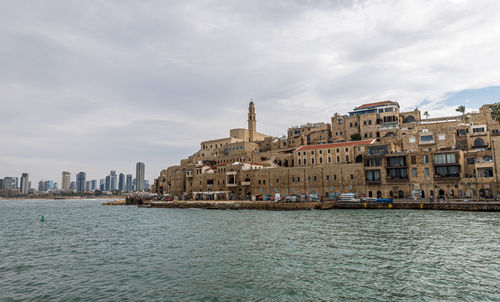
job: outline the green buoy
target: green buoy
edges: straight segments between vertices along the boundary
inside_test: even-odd
[[[44,222],[44,216],[41,217],[41,222]]]

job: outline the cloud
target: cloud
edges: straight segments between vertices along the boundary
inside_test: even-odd
[[[7,1],[0,3],[0,106],[0,140],[7,143],[0,149],[0,177],[29,172],[36,178],[59,179],[61,170],[87,171],[90,178],[101,178],[112,169],[127,173],[134,172],[135,161],[146,162],[146,175],[151,180],[161,170],[196,151],[200,141],[226,136],[229,128],[245,127],[248,101],[253,98],[257,106],[258,131],[275,135],[282,135],[289,126],[309,122],[328,122],[334,112],[344,113],[360,103],[390,99],[397,100],[403,109],[424,108],[432,113],[453,114],[454,104],[449,104],[449,96],[461,91],[500,85],[500,70],[493,67],[499,64],[500,5],[499,1],[373,1],[180,1],[52,1],[41,3],[29,1]],[[475,105],[473,94],[467,98]]]

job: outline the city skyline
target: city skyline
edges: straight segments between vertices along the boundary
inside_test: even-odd
[[[0,118],[0,139],[5,143],[0,151],[1,174],[20,177],[23,172],[29,172],[33,184],[42,178],[59,179],[60,172],[66,170],[74,174],[84,170],[92,179],[110,170],[133,172],[135,161],[147,162],[146,178],[151,180],[185,154],[194,153],[200,140],[224,136],[227,127],[247,127],[239,117],[246,114],[244,108],[251,98],[258,104],[260,120],[258,131],[275,136],[284,135],[282,129],[310,122],[327,122],[334,112],[346,112],[352,105],[390,99],[399,103],[402,110],[412,110],[416,107],[432,116],[453,115],[457,105],[465,105],[468,110],[500,100],[500,74],[495,68],[500,42],[494,34],[500,25],[496,12],[500,10],[499,1],[459,1],[427,3],[416,1],[344,1],[309,3],[294,2],[202,3],[186,1],[177,3],[155,1],[147,3],[80,3],[60,2],[55,6],[36,5],[26,2],[11,2],[0,11],[0,34],[4,40],[0,53],[3,71],[0,81],[2,96]]]
[[[59,178],[43,177],[39,179],[33,179],[30,173],[21,173],[21,176],[5,175],[0,175],[0,188],[7,188],[18,189],[20,194],[25,194],[25,191],[33,190],[38,191],[50,191],[54,190],[59,191],[71,191],[70,186],[73,182],[76,184],[79,173],[85,173],[85,180],[82,187],[86,188],[86,183],[91,182],[91,188],[99,190],[100,188],[99,184],[100,180],[104,183],[107,177],[110,177],[113,172],[116,177],[116,188],[112,187],[111,178],[109,179],[111,188],[104,191],[130,191],[134,188],[136,179],[132,174],[136,175],[137,171],[124,173],[121,171],[111,170],[106,174],[104,174],[97,177],[89,177],[87,173],[83,171],[73,173],[68,171],[61,171]],[[144,184],[150,185],[154,179],[144,179]],[[25,182],[23,177],[26,177],[26,186],[31,185],[22,190]],[[139,162],[135,165],[140,164],[145,165]]]

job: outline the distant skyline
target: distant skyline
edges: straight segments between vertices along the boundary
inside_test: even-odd
[[[29,1],[4,1],[0,3],[0,61],[2,65],[0,76],[0,177],[10,176],[19,177],[26,171],[34,188],[42,178],[61,183],[61,171],[69,171],[73,182],[77,173],[86,172],[87,180],[104,178],[110,170],[135,175],[136,162],[145,162],[145,178],[151,181],[165,168],[198,151],[200,141],[228,136],[229,128],[246,127],[246,112],[249,99],[255,100],[258,132],[276,136],[285,134],[288,127],[309,122],[328,122],[335,112],[344,113],[359,104],[390,99],[399,102],[403,111],[417,107],[433,116],[456,115],[455,108],[464,104],[468,110],[477,109],[482,104],[500,101],[500,71],[498,67],[500,48],[500,1],[357,1],[337,0],[314,4],[301,1],[254,1],[240,2],[198,1],[95,2],[91,1],[54,1],[49,3]]]

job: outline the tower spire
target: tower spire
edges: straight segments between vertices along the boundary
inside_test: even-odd
[[[251,98],[251,102],[249,104],[248,121],[248,125],[249,141],[253,141],[255,140],[256,132],[256,121],[255,106],[253,101]]]

